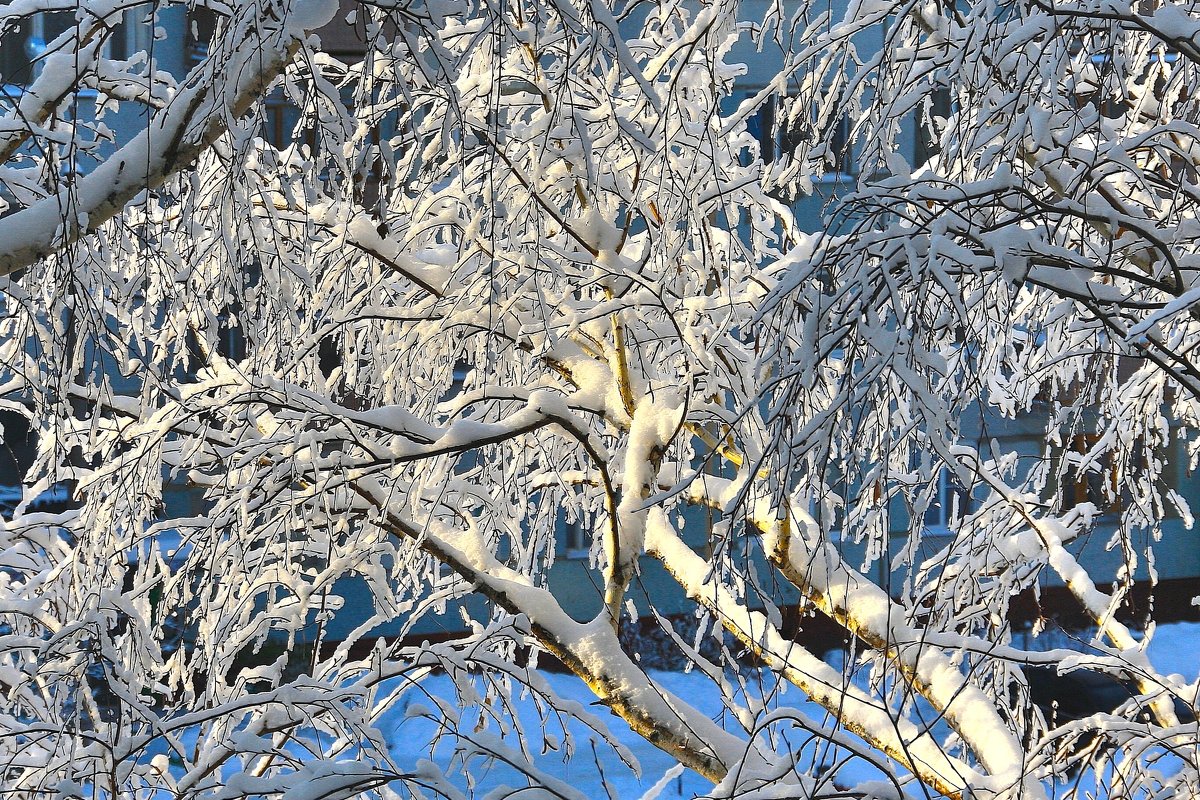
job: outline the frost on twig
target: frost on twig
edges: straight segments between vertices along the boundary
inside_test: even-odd
[[[1148,545],[1192,525],[1184,474],[1200,454],[1196,255],[1197,12],[1189,6],[1131,10],[1108,3],[770,4],[766,14],[735,2],[370,3],[353,11],[362,53],[331,50],[346,13],[331,3],[72,4],[0,3],[3,36],[73,13],[19,94],[0,109],[0,274],[0,398],[13,435],[31,429],[0,543],[0,779],[13,796],[419,796],[497,796],[491,766],[530,792],[569,798],[589,794],[564,775],[585,760],[607,776],[640,769],[616,729],[625,724],[720,797],[1052,797],[1065,774],[1114,797],[1197,795],[1194,676],[1160,675],[1128,617],[1135,582],[1168,572]],[[1012,640],[1010,605],[1054,579],[1097,625],[1079,653],[1032,653]],[[1063,723],[1029,708],[1026,664],[1102,671],[1130,691],[1118,707]],[[720,715],[649,669],[619,630],[634,615],[666,619],[698,617],[697,637],[663,636],[719,699]],[[118,26],[190,12],[209,21],[191,65],[170,77],[152,52],[117,58]],[[792,639],[795,612],[826,615],[857,648],[843,674]],[[589,705],[564,697],[540,670],[552,659],[582,679]],[[396,728],[429,734],[406,751],[392,738]],[[115,118],[145,120],[135,135],[113,134]],[[825,210],[804,194],[839,187]],[[652,795],[671,783],[644,775]]]

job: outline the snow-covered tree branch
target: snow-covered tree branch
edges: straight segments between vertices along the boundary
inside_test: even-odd
[[[0,53],[0,397],[7,420],[25,419],[37,446],[19,465],[22,496],[0,537],[0,782],[17,797],[346,797],[589,796],[549,762],[638,773],[637,759],[611,727],[624,724],[721,797],[1162,797],[1200,794],[1195,675],[1164,674],[1147,655],[1155,610],[1133,620],[1134,584],[1157,581],[1156,542],[1192,526],[1187,476],[1200,456],[1198,41],[1200,6],[1018,3],[509,2],[147,4],[0,2],[0,42],[38,42],[23,73]],[[1095,626],[1074,651],[1035,652],[1013,631],[1011,605],[1053,583]],[[1063,721],[1030,702],[1032,669],[1108,674],[1127,701]],[[723,712],[673,688],[629,639],[640,618],[656,620],[666,644],[694,666]],[[787,615],[823,615],[851,644],[840,670],[806,648]],[[542,671],[552,662],[582,679],[591,707],[567,698]],[[800,199],[837,187],[818,217]],[[670,628],[681,619],[700,620],[694,639]],[[430,732],[398,749],[395,729]],[[645,783],[665,793],[676,768]],[[780,699],[789,683],[812,707]],[[493,765],[516,789],[481,776]],[[173,71],[166,49],[187,47]]]

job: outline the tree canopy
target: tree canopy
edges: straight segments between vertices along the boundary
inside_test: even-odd
[[[465,789],[429,763],[400,763],[374,726],[404,690],[443,670],[460,682],[459,706],[427,710],[464,749],[513,764],[540,796],[575,796],[532,758],[551,734],[517,726],[507,702],[520,691],[603,732],[608,711],[714,785],[712,797],[1046,797],[1070,793],[1082,773],[1109,798],[1200,795],[1194,676],[1160,675],[1144,655],[1145,634],[1121,621],[1135,578],[1155,578],[1152,546],[1169,518],[1192,522],[1182,482],[1200,447],[1197,91],[1199,8],[1107,2],[778,2],[605,0],[368,2],[339,9],[329,0],[128,4],[106,0],[0,2],[0,34],[56,11],[73,16],[0,109],[1,380],[4,409],[27,418],[38,443],[16,512],[0,533],[0,783],[18,797],[461,796]],[[714,721],[662,686],[619,638],[634,610],[631,585],[658,563],[689,599],[719,655],[672,640],[713,681],[730,714]],[[1063,583],[1097,631],[1081,650],[1033,652],[1018,646],[1007,612],[1014,597],[1050,579]],[[1129,702],[1064,724],[1030,705],[1025,665],[1103,671],[1132,688]],[[117,58],[120,26],[185,13],[211,21],[187,75],[159,70],[153,50]],[[791,640],[779,610],[787,602],[831,618],[854,637],[865,684]],[[583,532],[602,612],[575,620],[547,582],[567,524]],[[821,720],[753,700],[735,678],[749,669],[771,672],[827,709]],[[884,781],[852,787],[796,758],[804,736],[874,765]],[[594,690],[600,712],[566,704],[538,673],[538,654],[553,656]],[[791,210],[852,154],[856,172],[814,225]],[[463,635],[420,647],[409,634],[451,607]],[[320,44],[329,22],[358,30],[363,52],[340,57]],[[1096,535],[1121,556],[1100,572],[1072,545]],[[71,491],[71,509],[46,513],[33,501],[55,486]],[[348,579],[370,592],[368,612],[343,606]],[[265,127],[271,104],[294,111],[280,137]],[[769,53],[770,74],[748,76],[742,53]],[[141,119],[137,135],[114,138],[104,120]],[[336,641],[322,631],[341,616],[357,626]]]

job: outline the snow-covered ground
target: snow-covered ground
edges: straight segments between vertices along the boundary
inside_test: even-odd
[[[1159,626],[1148,647],[1148,653],[1151,663],[1161,672],[1165,674],[1179,673],[1189,682],[1196,680],[1200,669],[1200,623],[1175,623]]]
[[[640,766],[640,776],[623,764],[615,751],[579,722],[565,722],[574,737],[575,756],[568,762],[563,759],[563,737],[558,718],[548,726],[543,724],[546,712],[532,697],[516,698],[511,707],[528,732],[550,731],[548,742],[537,740],[531,745],[544,751],[535,758],[538,769],[563,781],[586,798],[690,798],[710,790],[712,785],[691,771],[674,767],[670,758],[627,728],[620,720],[595,703],[595,697],[582,682],[570,675],[546,674],[549,687],[562,698],[578,703],[608,724],[613,738],[631,752]],[[455,685],[447,675],[435,675],[401,698],[379,725],[394,759],[401,768],[414,769],[428,755],[428,744],[439,729],[435,698],[454,699]],[[447,736],[435,752],[436,771],[463,787],[469,774],[478,796],[505,796],[502,786],[521,787],[527,782],[510,767],[475,756],[464,765],[454,754],[454,742]],[[1159,627],[1147,651],[1153,664],[1166,673],[1179,673],[1189,681],[1196,680],[1200,664],[1200,623],[1175,623]],[[816,737],[804,736],[795,727],[788,733],[780,731],[779,746],[799,755],[805,769],[815,764],[837,765],[836,774],[838,784],[856,783],[876,777],[871,767],[835,751]],[[687,673],[654,672],[653,677],[664,687],[730,727],[737,724],[723,704],[715,683],[698,671]],[[766,676],[746,687],[750,696],[767,697],[778,705],[795,708],[818,722],[829,722],[821,708],[806,700],[799,691],[774,684]],[[497,730],[493,723],[478,734],[490,738]],[[838,662],[840,654],[833,653],[830,660]]]
[[[580,680],[568,674],[546,674],[547,682],[554,692],[565,699],[578,702],[605,722],[613,738],[632,753],[640,767],[640,777],[622,763],[616,751],[576,721],[568,724],[576,738],[574,757],[566,764],[561,751],[549,751],[537,758],[537,766],[547,773],[565,781],[589,798],[690,798],[711,790],[712,784],[690,770],[674,768],[674,760],[636,734],[602,706],[594,705],[596,698]],[[414,697],[411,702],[420,704],[416,715],[405,697],[380,726],[399,765],[410,766],[426,756],[428,743],[439,727],[434,721],[438,714],[423,715],[424,710],[431,710],[428,697]],[[652,677],[670,692],[684,699],[711,717],[732,726],[737,724],[725,710],[715,683],[698,671],[688,673],[652,672]],[[518,787],[525,783],[513,769],[475,759],[466,766],[481,796],[504,785]],[[753,694],[766,695],[783,691],[778,704],[796,707],[818,720],[824,719],[823,709],[805,699],[798,689],[762,684],[751,689]],[[462,764],[451,758],[453,746],[448,739],[437,753],[438,766],[456,783],[465,784]],[[526,696],[513,704],[529,732],[538,732],[542,724],[536,702]],[[453,698],[454,682],[446,675],[437,675],[422,681],[422,692],[445,698]],[[835,754],[807,748],[806,755],[831,761]],[[552,726],[551,735],[561,741],[557,720]]]

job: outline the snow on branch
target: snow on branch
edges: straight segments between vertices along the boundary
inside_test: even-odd
[[[1141,604],[1142,591],[1182,578],[1200,436],[1197,188],[1200,172],[1195,8],[1092,4],[863,2],[753,6],[729,0],[367,3],[58,3],[0,3],[0,276],[0,420],[11,456],[0,457],[0,781],[19,795],[340,797],[661,794],[673,788],[726,797],[1041,797],[1059,794],[1064,775],[1114,797],[1197,795],[1196,675],[1167,675],[1150,652],[1166,603]],[[1120,699],[1066,722],[1031,702],[1051,666],[1057,679],[1094,673],[1115,683]],[[1036,641],[1060,597],[1096,625],[1070,650]],[[802,644],[819,613],[849,647],[839,671]],[[1042,604],[1026,633],[1017,619],[1025,597]],[[639,775],[637,761],[668,764],[665,774]],[[653,671],[683,662],[698,668],[688,676]],[[576,678],[542,673],[553,658]]]

